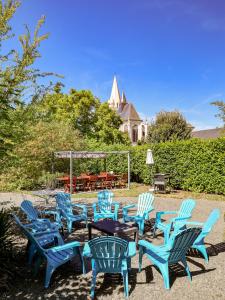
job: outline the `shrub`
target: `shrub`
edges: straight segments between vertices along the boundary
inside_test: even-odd
[[[146,164],[146,157],[147,149],[152,149],[155,163],[153,167],[153,173],[157,172],[164,173],[169,173],[171,177],[170,183],[173,188],[201,192],[225,194],[225,138],[219,138],[210,140],[190,139],[191,140],[169,142],[131,147],[122,147],[118,145],[113,146],[113,150],[130,150],[131,154],[131,179],[138,182],[149,184],[151,181],[151,172],[149,168]],[[114,156],[107,159],[107,169],[117,172],[127,172],[127,161],[125,157],[118,157]],[[101,150],[112,150],[112,147],[104,147],[100,147]]]
[[[51,169],[51,154],[53,150],[81,150],[104,151],[129,150],[131,155],[131,180],[136,182],[148,184],[152,182],[150,167],[153,172],[169,173],[171,177],[170,181],[172,188],[201,192],[225,194],[225,138],[223,137],[216,139],[207,140],[193,139],[178,141],[140,145],[134,147],[118,144],[111,145],[101,144],[93,140],[83,142],[79,141],[79,135],[74,141],[74,135],[67,128],[66,132],[70,132],[67,137],[62,139],[61,133],[52,137],[52,141],[56,139],[55,144],[52,142],[46,142],[44,130],[41,139],[37,140],[39,144],[35,144],[35,139],[32,143],[24,144],[22,153],[28,153],[29,155],[20,160],[20,164],[15,165],[10,168],[3,174],[5,181],[0,181],[0,190],[2,185],[6,189],[14,189],[33,188],[36,184],[53,178],[48,173]],[[81,159],[79,160],[74,160],[74,174],[77,175],[83,172],[88,171],[96,173],[105,169],[104,159]],[[107,171],[113,171],[116,173],[123,173],[127,172],[127,159],[126,155],[117,155],[113,154],[108,156],[106,160],[106,167]],[[56,160],[55,171],[69,173],[69,159]],[[146,154],[148,148],[152,149],[155,163],[153,167],[146,166]]]
[[[10,214],[8,210],[1,209],[0,212],[0,291],[3,291],[9,288],[9,283],[11,279],[12,281],[13,274],[10,267],[13,256],[12,245],[13,245],[12,228],[12,222]]]
[[[43,182],[43,175],[51,171],[53,160],[53,152],[63,150],[80,150],[85,147],[85,143],[82,137],[78,131],[73,129],[69,124],[55,121],[47,122],[40,121],[40,122],[29,127],[29,131],[24,139],[22,143],[17,144],[11,154],[7,157],[3,163],[4,169],[0,171],[0,190],[9,190],[32,189],[40,186]],[[55,161],[57,169],[60,171],[61,168],[65,169],[65,161],[59,160]]]

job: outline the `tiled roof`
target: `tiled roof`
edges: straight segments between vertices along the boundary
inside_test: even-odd
[[[205,130],[193,131],[192,133],[192,137],[199,138],[203,139],[216,138],[223,136],[224,131],[223,130],[222,128],[216,128],[212,129]]]
[[[123,120],[140,121],[141,121],[141,120],[133,105],[134,104],[128,103],[126,103],[126,104],[120,107],[119,106],[118,112],[120,116]]]

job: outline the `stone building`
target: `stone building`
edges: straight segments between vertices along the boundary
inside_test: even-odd
[[[127,100],[124,92],[123,92],[121,97],[120,94],[117,82],[115,75],[114,77],[111,94],[110,98],[108,101],[109,106],[113,109],[117,111],[123,121],[123,123],[120,128],[121,132],[127,132],[129,137],[134,145],[135,144],[136,144],[138,140],[142,140],[147,138],[148,129],[148,125],[147,121],[143,121],[139,116],[135,108],[131,102],[130,104]]]

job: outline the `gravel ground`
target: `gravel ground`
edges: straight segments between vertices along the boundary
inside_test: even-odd
[[[174,299],[225,299],[225,260],[224,223],[225,202],[219,201],[210,201],[202,199],[203,200],[196,200],[197,204],[194,210],[192,220],[201,221],[205,221],[212,208],[219,208],[221,211],[221,217],[206,240],[210,259],[209,264],[206,264],[203,259],[196,253],[190,253],[187,259],[190,270],[192,274],[192,282],[189,281],[183,269],[180,265],[173,266],[170,270],[171,289],[169,291],[164,288],[162,276],[146,257],[143,261],[143,268],[142,272],[138,273],[138,255],[132,259],[132,270],[129,276],[129,280],[130,294],[129,299]],[[87,262],[88,268],[88,272],[85,276],[81,274],[81,267],[76,260],[59,268],[53,274],[50,287],[46,290],[43,288],[44,270],[44,265],[36,277],[34,277],[30,269],[26,263],[25,250],[25,240],[18,237],[18,246],[20,250],[18,254],[18,259],[21,266],[13,286],[10,291],[1,297],[1,299],[88,299],[89,297],[91,275],[89,262]],[[124,299],[123,292],[123,287],[120,276],[115,275],[113,276],[100,274],[97,281],[96,294],[96,299]],[[160,210],[175,210],[179,208],[181,200],[173,199],[165,199],[156,197],[155,202],[155,211]],[[11,202],[15,206],[19,205],[24,196],[18,194],[6,193],[0,193],[0,206],[9,206]],[[79,225],[68,238],[67,240],[79,240],[83,243],[87,238],[87,230]],[[156,244],[162,243],[163,238],[159,235],[153,240],[147,226],[147,231],[144,238]],[[136,202],[136,198],[116,199],[124,205]],[[44,204],[43,200],[37,200],[38,197],[26,196],[38,205]],[[92,203],[95,199],[77,200],[77,202],[81,202]],[[154,220],[155,212],[149,216]]]

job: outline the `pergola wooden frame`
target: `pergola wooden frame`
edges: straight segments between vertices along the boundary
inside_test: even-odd
[[[93,151],[95,152],[87,151],[61,151],[57,152],[54,152],[54,157],[59,158],[69,158],[70,160],[70,194],[74,193],[73,192],[73,159],[80,159],[93,158],[93,159],[97,158],[101,158],[106,159],[108,155],[113,154],[117,154],[122,155],[126,154],[127,155],[128,175],[128,189],[130,189],[130,152],[128,151],[111,151],[105,152],[101,151],[99,152]]]

